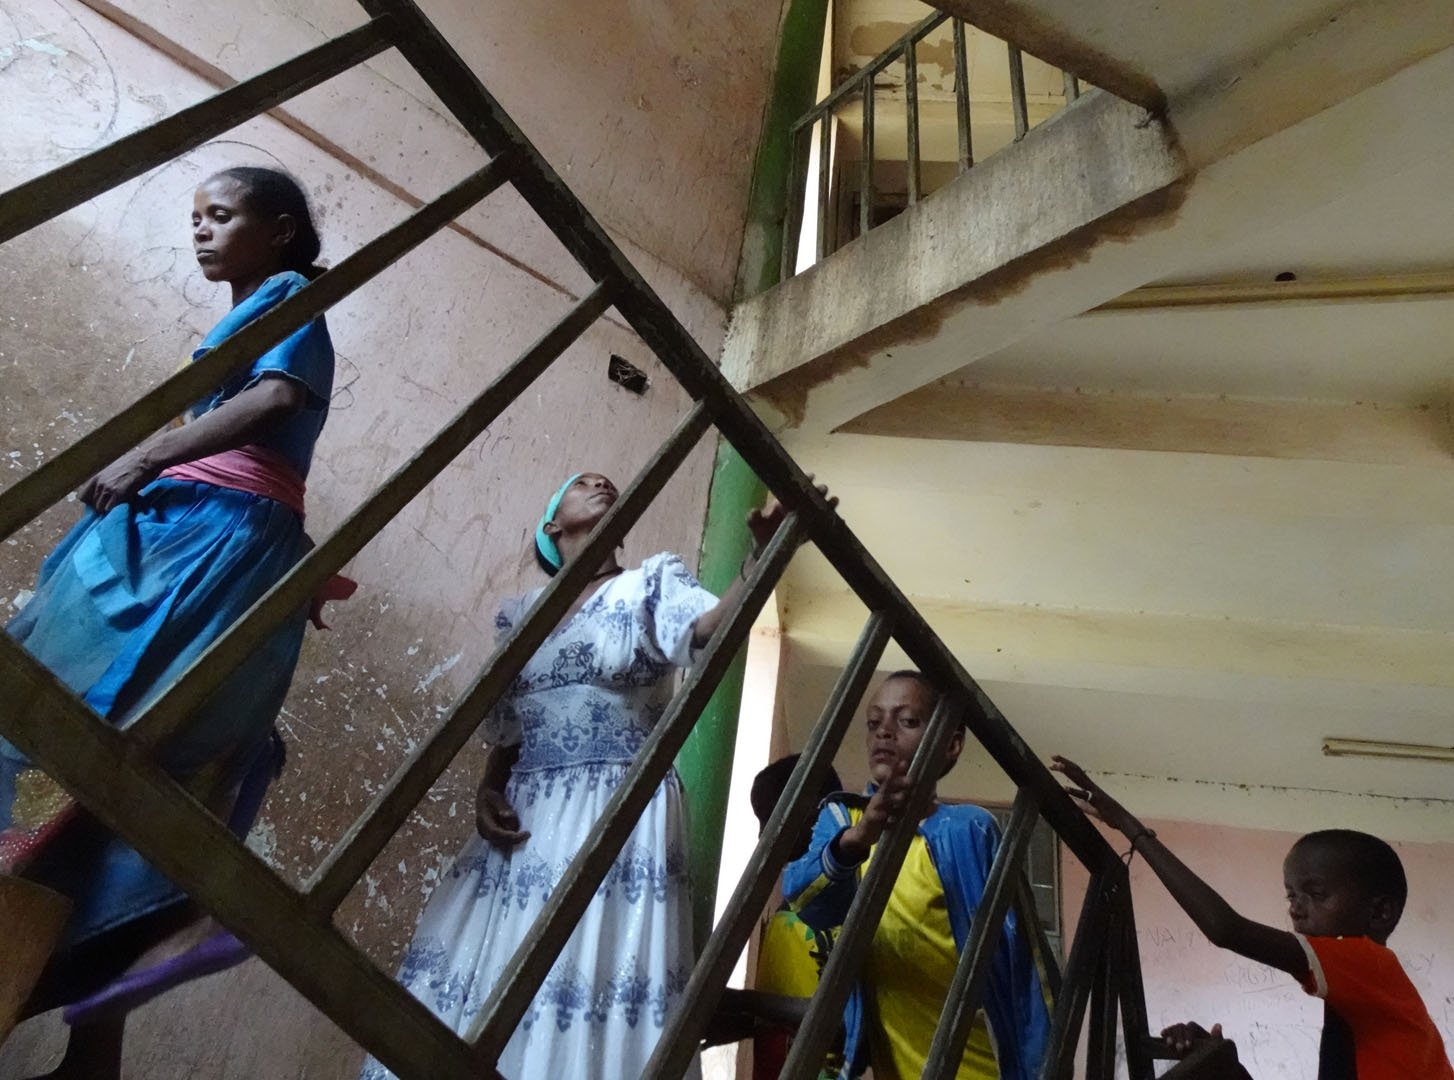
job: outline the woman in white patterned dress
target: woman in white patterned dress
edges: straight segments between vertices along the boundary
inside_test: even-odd
[[[674,668],[690,665],[735,598],[741,578],[720,601],[701,587],[679,557],[663,552],[626,571],[611,556],[497,705],[483,732],[491,747],[477,802],[478,837],[470,839],[427,905],[398,975],[411,992],[458,1032],[465,1032],[493,988],[495,978],[525,935],[672,697]],[[506,1080],[637,1080],[691,972],[693,957],[682,788],[674,771],[660,786],[498,1062]],[[536,558],[551,575],[582,548],[590,531],[616,501],[618,491],[605,476],[586,472],[568,479],[548,504],[536,532]],[[772,498],[747,521],[760,549],[783,518],[780,505]],[[502,637],[524,619],[540,588],[503,606],[495,625]],[[383,1080],[393,1075],[370,1059],[361,1080]]]

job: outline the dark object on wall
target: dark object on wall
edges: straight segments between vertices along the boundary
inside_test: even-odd
[[[609,359],[608,370],[608,378],[634,394],[644,395],[651,384],[645,372],[618,355],[612,354]]]

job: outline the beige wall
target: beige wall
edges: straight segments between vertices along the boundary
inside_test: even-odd
[[[687,398],[613,313],[598,324],[347,569],[362,584],[356,599],[334,610],[331,634],[311,633],[281,724],[289,745],[288,771],[272,793],[252,842],[289,879],[303,877],[470,679],[492,646],[492,615],[500,599],[541,582],[526,547],[538,508],[565,473],[588,466],[628,480],[687,407]],[[278,164],[302,178],[320,209],[325,261],[335,262],[478,165],[480,157],[395,56],[301,98],[285,121],[259,119],[0,248],[0,477],[10,482],[172,371],[226,308],[226,295],[196,272],[187,225],[192,187],[215,169],[234,163]],[[779,5],[773,0],[705,16],[642,3],[623,17],[584,4],[535,9],[432,4],[445,29],[605,221],[710,355],[719,350]],[[322,536],[573,302],[584,280],[515,196],[503,192],[330,313],[339,358],[335,400],[310,481],[309,532]],[[0,97],[6,102],[0,182],[9,187],[209,94],[218,71],[244,77],[356,21],[351,5],[186,5],[138,1],[104,13],[70,0],[0,0]],[[270,972],[255,963],[167,998],[132,1019],[127,1076],[348,1077],[359,1054]],[[421,903],[470,828],[477,747],[448,772],[340,912],[339,920],[384,967],[395,964]],[[630,559],[671,548],[696,561],[712,448],[703,443],[627,543]],[[0,548],[0,614],[14,614],[44,553],[79,512],[68,502]],[[30,1075],[56,1048],[56,1024],[42,1019],[0,1051],[0,1076]],[[648,370],[652,387],[638,398],[606,380],[612,352]]]

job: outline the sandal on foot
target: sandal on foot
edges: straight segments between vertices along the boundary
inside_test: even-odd
[[[123,1015],[183,983],[236,966],[253,954],[249,948],[229,932],[219,931],[182,954],[145,969],[121,976],[94,994],[68,1006],[63,1013],[64,1022],[74,1027],[84,1025],[108,1016]]]

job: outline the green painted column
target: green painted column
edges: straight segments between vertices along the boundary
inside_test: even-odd
[[[713,923],[715,895],[722,845],[745,668],[745,649],[729,668],[677,758],[677,767],[688,795],[689,816],[688,848],[693,886],[693,925],[698,944],[704,943]],[[750,548],[750,538],[744,523],[747,512],[760,501],[765,489],[734,449],[724,441],[718,446],[700,563],[700,579],[709,590],[720,595],[731,584]]]
[[[829,0],[787,0],[772,89],[757,154],[738,277],[740,297],[752,295],[776,284],[779,275],[790,149],[788,135],[790,124],[814,104]],[[687,790],[690,810],[689,856],[694,890],[694,928],[698,942],[704,942],[711,929],[731,775],[745,667],[745,656],[739,656],[723,679],[677,759],[677,766]],[[722,441],[716,456],[699,564],[700,581],[719,596],[738,573],[752,543],[745,526],[746,514],[764,498],[765,488],[733,448]]]

